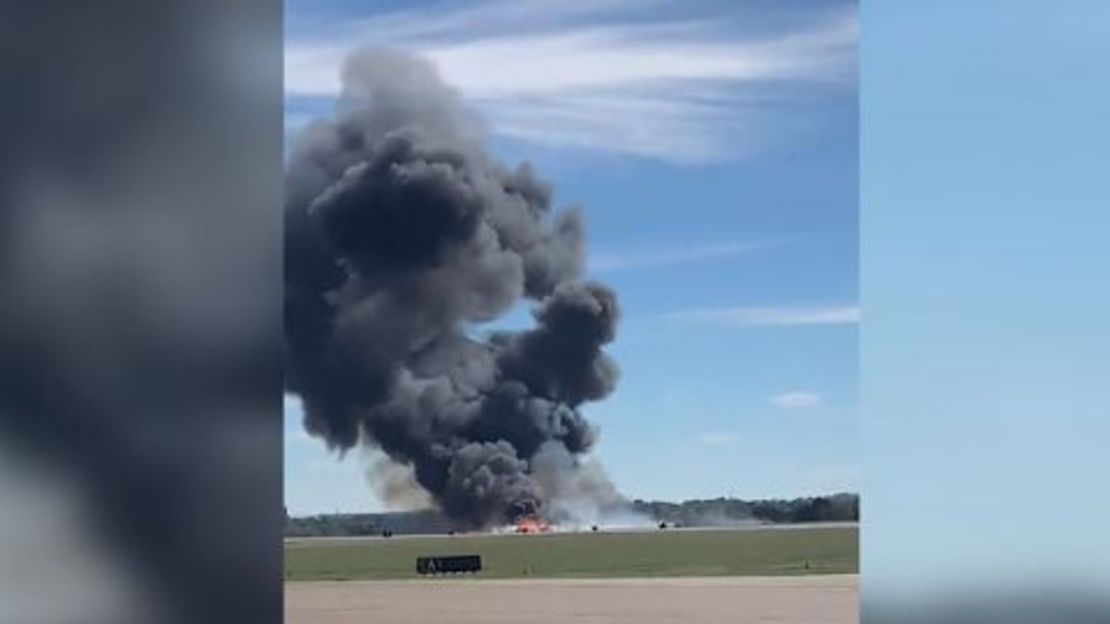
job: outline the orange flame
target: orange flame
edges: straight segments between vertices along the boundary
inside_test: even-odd
[[[521,518],[516,525],[516,532],[522,534],[535,534],[547,532],[550,528],[547,523],[537,518]]]

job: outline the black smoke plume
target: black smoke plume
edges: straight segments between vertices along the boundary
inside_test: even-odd
[[[583,226],[578,212],[553,210],[551,189],[526,164],[510,169],[497,163],[482,147],[482,127],[424,60],[374,49],[353,54],[343,66],[343,91],[334,117],[312,123],[298,137],[287,166],[285,306],[287,388],[303,399],[306,429],[340,452],[362,444],[380,448],[392,461],[410,466],[417,482],[455,523],[468,527],[485,527],[529,514],[547,514],[561,474],[573,479],[575,470],[593,470],[575,461],[590,449],[598,433],[578,410],[584,402],[604,398],[613,388],[618,369],[601,348],[613,340],[618,313],[613,292],[600,284],[583,281]],[[523,297],[534,302],[535,328],[478,338],[475,329],[505,313]],[[533,475],[533,462],[542,448],[570,457],[562,470]],[[613,490],[603,478],[605,496]]]

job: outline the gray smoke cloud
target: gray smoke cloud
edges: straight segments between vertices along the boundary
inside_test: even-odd
[[[385,504],[390,511],[415,511],[429,508],[432,504],[427,492],[417,483],[411,466],[396,463],[387,456],[376,449],[367,449],[369,467],[367,471],[368,481],[380,500]]]
[[[602,347],[614,339],[618,313],[614,293],[601,284],[582,280],[584,229],[578,212],[553,209],[551,187],[536,177],[529,164],[507,169],[483,150],[483,127],[425,60],[385,50],[365,50],[349,56],[342,70],[344,88],[333,118],[313,122],[301,133],[288,159],[285,217],[285,316],[287,388],[303,398],[307,430],[340,452],[363,444],[379,448],[393,461],[411,468],[416,481],[454,522],[467,527],[486,527],[532,513],[545,514],[563,479],[573,479],[581,456],[592,448],[598,433],[578,409],[584,402],[600,400],[612,391],[619,371]],[[534,301],[535,328],[519,332],[500,332],[483,339],[473,337],[475,327],[500,317],[522,298]],[[533,473],[538,453],[562,453],[558,471],[546,470],[542,481]],[[612,486],[603,478],[596,491],[610,497]],[[588,497],[591,489],[580,485],[566,490]]]
[[[531,475],[537,480],[548,497],[549,505],[545,515],[552,520],[579,529],[592,525],[615,526],[653,526],[653,520],[645,515],[635,512],[630,504],[615,488],[601,464],[595,458],[581,459],[569,452],[565,446],[557,443],[545,443],[533,457],[530,463]]]

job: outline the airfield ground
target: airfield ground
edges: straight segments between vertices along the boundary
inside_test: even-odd
[[[325,624],[364,622],[411,624],[427,622],[549,624],[571,621],[610,624],[680,622],[684,624],[766,622],[785,624],[843,624],[858,622],[858,527],[853,525],[733,530],[704,530],[628,531],[515,535],[439,536],[379,538],[330,538],[291,540],[286,543],[286,623]],[[480,554],[485,568],[480,575],[420,579],[413,570],[417,555]]]
[[[477,554],[482,557],[484,568],[478,579],[541,578],[603,578],[745,576],[782,576],[816,574],[855,574],[858,569],[858,527],[852,526],[789,529],[709,530],[668,530],[664,531],[557,533],[537,535],[477,535],[344,539],[315,539],[288,541],[285,553],[285,578],[289,581],[322,580],[399,580],[416,578],[415,559],[423,555]]]
[[[558,624],[576,622],[595,624],[658,624],[678,622],[685,624],[742,624],[762,622],[781,624],[855,624],[859,620],[857,576],[851,574],[773,577],[708,577],[616,579],[557,579],[503,580],[442,579],[435,581],[294,582],[286,585],[285,623],[294,624],[423,624],[431,621],[454,624]]]

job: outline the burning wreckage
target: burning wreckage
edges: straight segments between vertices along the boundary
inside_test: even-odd
[[[553,209],[551,189],[525,164],[509,170],[484,150],[481,125],[424,60],[386,51],[364,51],[347,58],[342,70],[343,91],[333,117],[308,124],[292,149],[286,168],[285,243],[285,334],[286,388],[303,400],[306,430],[340,453],[362,445],[381,450],[395,464],[411,470],[410,488],[420,488],[460,529],[485,529],[510,523],[523,532],[543,532],[550,523],[578,515],[595,517],[625,504],[597,464],[586,459],[598,433],[579,411],[583,403],[607,397],[617,380],[617,366],[602,349],[614,339],[618,310],[612,290],[583,278],[584,227],[578,211]],[[521,300],[533,302],[535,327],[521,331],[482,331]]]

